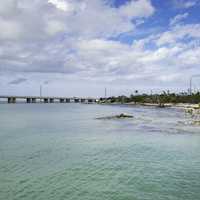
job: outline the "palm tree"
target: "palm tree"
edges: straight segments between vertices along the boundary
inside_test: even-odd
[[[133,91],[136,93],[134,94],[138,94],[138,90]]]

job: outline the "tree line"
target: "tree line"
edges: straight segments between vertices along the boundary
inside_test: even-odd
[[[113,96],[106,98],[100,98],[100,102],[105,103],[129,103],[133,102],[138,103],[146,103],[159,104],[174,103],[172,104],[181,103],[188,103],[195,104],[200,103],[200,92],[189,94],[186,92],[178,93],[172,93],[168,91],[164,91],[160,94],[139,94],[138,91],[135,91],[135,94],[131,94],[130,96],[120,95],[122,96]]]

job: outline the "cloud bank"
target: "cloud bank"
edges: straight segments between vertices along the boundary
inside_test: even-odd
[[[136,0],[128,1],[116,8],[111,1],[101,0],[34,0],[30,1],[24,0],[2,0],[0,6],[0,83],[5,84],[6,76],[9,84],[14,84],[21,83],[20,85],[28,79],[32,82],[34,86],[38,83],[53,82],[60,80],[60,87],[58,82],[58,86],[62,92],[64,82],[74,82],[80,89],[85,83],[87,87],[92,83],[99,84],[98,88],[109,84],[127,88],[130,83],[134,87],[146,88],[179,87],[184,85],[189,76],[199,71],[200,61],[199,52],[200,54],[200,24],[197,23],[185,24],[181,22],[188,17],[189,13],[179,14],[171,18],[169,21],[170,26],[164,31],[151,34],[144,38],[134,38],[134,31],[140,28],[140,24],[138,20],[145,22],[152,19],[156,12],[156,9],[150,0]],[[133,38],[131,42],[124,42],[119,39],[122,34],[133,33]],[[24,78],[20,78],[23,74]]]

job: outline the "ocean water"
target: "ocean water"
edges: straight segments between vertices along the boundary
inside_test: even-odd
[[[124,200],[200,200],[200,127],[187,125],[190,117],[185,115],[183,111],[172,109],[161,109],[127,106],[112,106],[77,104],[0,104],[0,200]],[[134,114],[134,119],[108,120],[98,120],[94,118],[118,114],[122,112]]]

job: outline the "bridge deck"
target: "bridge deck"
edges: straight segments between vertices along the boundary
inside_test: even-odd
[[[7,102],[10,103],[16,103],[17,100],[26,100],[27,103],[36,103],[37,101],[38,100],[43,101],[45,103],[54,103],[54,101],[60,101],[60,103],[71,102],[71,101],[78,102],[86,102],[84,101],[92,102],[96,102],[97,100],[96,98],[88,97],[69,97],[59,96],[61,97],[55,96],[24,96],[6,95],[2,95],[1,94],[0,99],[7,99]]]
[[[51,99],[95,99],[97,98],[89,97],[72,97],[58,96],[60,97],[56,96],[23,96],[7,95],[3,95],[1,96],[0,97],[1,98],[9,98],[24,99],[30,98],[41,99],[46,99],[44,98]]]

